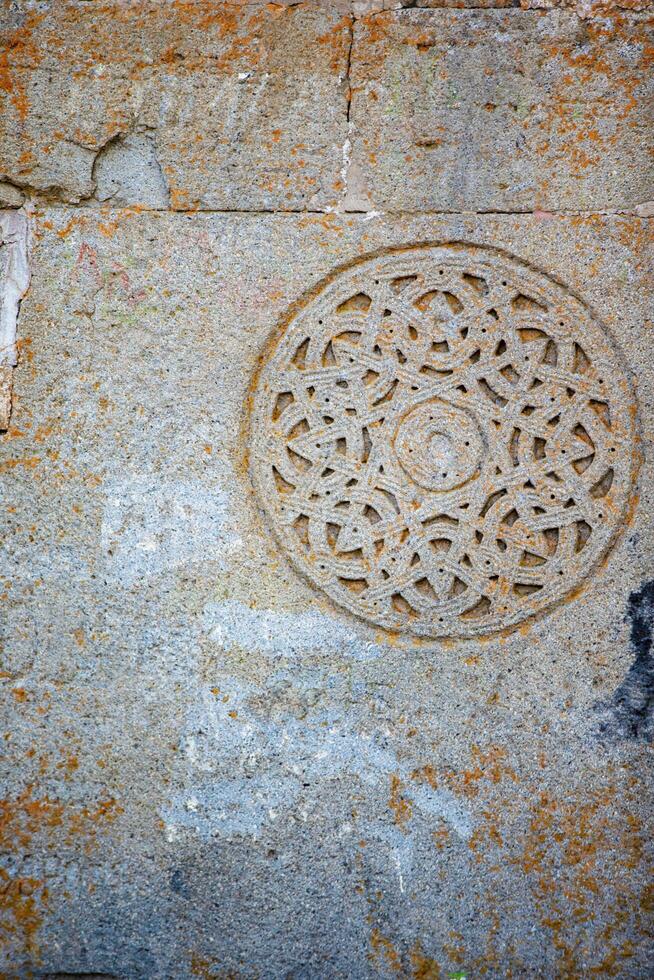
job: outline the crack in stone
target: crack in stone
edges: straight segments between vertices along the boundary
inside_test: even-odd
[[[479,209],[475,210],[425,209],[416,210],[396,209],[381,210],[373,208],[344,208],[337,210],[330,208],[229,208],[139,207],[140,212],[152,214],[189,215],[219,214],[230,215],[278,215],[282,216],[305,215],[362,215],[368,218],[395,217],[417,218],[422,217],[465,217],[486,216],[535,217],[542,220],[552,217],[630,217],[645,221],[652,220],[654,214],[640,213],[642,205],[633,208],[580,210],[576,209]],[[50,205],[52,209],[75,210],[82,212],[96,212],[100,214],[130,212],[135,205],[113,205],[107,201],[99,201],[93,196],[73,202],[48,197],[39,191],[29,198],[32,205]],[[14,208],[8,205],[4,208],[10,211],[19,209],[18,205]],[[22,189],[24,185],[12,185]],[[25,185],[25,189],[34,190]]]

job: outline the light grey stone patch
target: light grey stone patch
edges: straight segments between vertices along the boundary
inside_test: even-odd
[[[18,361],[16,342],[17,321],[20,303],[28,288],[30,280],[30,273],[28,261],[28,225],[26,215],[22,212],[9,210],[0,212],[0,430],[7,429],[10,420],[12,407],[12,389],[13,369]]]
[[[166,181],[157,158],[155,135],[151,132],[137,131],[118,136],[109,142],[99,153],[94,165],[93,174],[96,183],[95,196],[98,201],[122,205],[141,205],[157,209],[168,208],[170,197]]]
[[[19,305],[29,286],[30,278],[28,259],[28,226],[26,214],[9,210],[0,212],[0,234],[2,250],[0,254],[2,261],[1,274],[0,311],[0,364],[13,367],[17,364],[16,333]]]
[[[240,647],[261,653],[267,657],[297,657],[310,650],[319,650],[324,653],[363,661],[372,660],[380,656],[384,649],[383,645],[362,638],[358,633],[330,615],[315,611],[300,613],[279,612],[272,610],[252,608],[236,600],[208,603],[203,612],[204,625],[211,640],[223,648]]]
[[[141,579],[194,562],[210,561],[224,566],[241,548],[241,539],[232,528],[232,514],[227,493],[217,488],[212,490],[200,482],[182,481],[168,482],[144,477],[130,479],[107,488],[101,531],[101,546],[107,569],[112,578],[129,587]]]
[[[264,825],[274,822],[278,814],[292,806],[298,794],[299,784],[296,779],[270,776],[266,778],[248,778],[247,783],[235,779],[218,782],[177,799],[169,810],[164,811],[167,837],[170,842],[175,841],[182,827],[203,837],[221,836],[229,838],[233,836],[243,836],[258,837]]]
[[[372,825],[365,828],[381,856],[385,852],[389,881],[395,879],[399,894],[403,895],[411,888],[416,872],[416,852],[415,835],[407,833],[403,830],[390,824],[383,824],[378,821]],[[467,833],[464,839],[468,839],[471,834]]]
[[[473,822],[470,814],[453,794],[446,790],[435,790],[429,787],[421,786],[412,786],[407,795],[423,813],[442,818],[450,825],[461,838],[468,839],[473,831]]]
[[[0,182],[0,206],[13,208],[17,207],[21,207],[25,200],[25,195],[20,189],[9,183],[4,182]]]
[[[162,812],[169,838],[174,840],[180,828],[190,829],[200,835],[259,834],[265,825],[278,819],[307,819],[301,798],[311,796],[322,782],[357,777],[362,783],[386,794],[391,776],[411,782],[412,765],[398,758],[388,744],[387,737],[344,705],[328,709],[317,706],[308,720],[287,714],[273,720],[250,706],[249,701],[263,693],[229,678],[214,693],[206,687],[199,692],[200,701],[189,713],[182,743],[191,776],[190,788],[175,796]],[[445,820],[459,837],[467,841],[473,830],[472,813],[448,790],[407,784],[404,796],[413,802],[424,820]],[[365,817],[373,827],[391,820],[387,817]]]

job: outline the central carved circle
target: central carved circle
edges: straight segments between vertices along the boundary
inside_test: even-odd
[[[611,338],[580,301],[558,284],[524,264],[492,250],[454,245],[411,247],[363,261],[335,275],[294,310],[264,356],[254,386],[250,419],[252,475],[260,502],[280,546],[306,578],[343,607],[379,626],[424,637],[463,637],[495,632],[550,608],[574,591],[603,559],[624,521],[631,491],[634,465],[635,405],[627,377]]]
[[[459,487],[479,475],[483,452],[483,440],[477,424],[466,411],[448,403],[435,399],[412,408],[400,421],[394,440],[394,448],[403,470],[420,486],[430,490],[444,492]]]

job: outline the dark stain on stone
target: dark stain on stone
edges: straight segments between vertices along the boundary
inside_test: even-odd
[[[176,869],[172,871],[170,878],[170,886],[172,891],[178,894],[185,899],[189,899],[191,896],[184,873],[181,869]]]
[[[635,655],[633,662],[622,682],[608,701],[600,703],[597,707],[609,711],[609,717],[600,724],[599,736],[617,739],[649,739],[654,731],[654,655],[652,651],[654,624],[654,579],[644,584],[640,590],[631,593],[627,605],[626,618],[630,623],[630,643]]]

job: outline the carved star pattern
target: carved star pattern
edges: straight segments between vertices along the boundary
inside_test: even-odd
[[[293,319],[269,354],[257,382],[252,428],[253,479],[280,545],[310,580],[351,611],[385,628],[425,636],[465,636],[509,627],[549,606],[577,587],[606,551],[625,511],[631,484],[633,427],[632,395],[613,342],[577,299],[546,277],[487,249],[434,247],[402,250],[362,264],[338,276]]]

